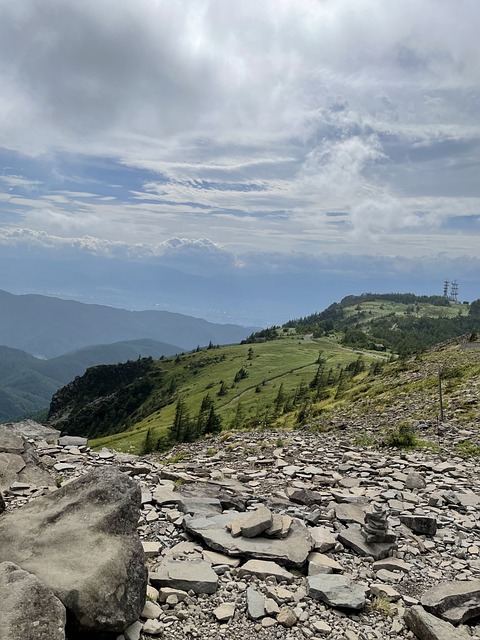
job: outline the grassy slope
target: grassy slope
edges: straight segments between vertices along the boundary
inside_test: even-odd
[[[476,343],[476,348],[466,349],[456,345],[434,350],[386,365],[378,376],[364,375],[361,381],[357,378],[338,400],[327,400],[321,404],[322,412],[315,425],[320,430],[333,428],[341,424],[346,424],[357,431],[359,444],[377,444],[389,430],[401,424],[430,426],[435,432],[439,412],[438,374],[440,369],[445,424],[454,425],[460,429],[467,427],[473,430],[475,442],[466,443],[478,446],[480,442],[480,343]],[[460,446],[459,453],[466,452]]]
[[[167,374],[175,377],[179,396],[184,400],[192,416],[196,415],[202,399],[208,392],[215,403],[215,409],[221,417],[224,430],[232,425],[240,403],[243,418],[256,418],[256,424],[262,425],[261,417],[271,411],[281,383],[286,394],[293,394],[300,383],[310,383],[318,367],[315,363],[320,351],[327,360],[325,369],[342,367],[357,359],[359,351],[339,346],[343,335],[341,328],[356,327],[368,334],[383,317],[395,314],[387,323],[393,332],[406,319],[436,318],[445,319],[468,315],[469,305],[437,306],[428,302],[403,303],[386,300],[356,300],[350,305],[343,305],[336,332],[315,340],[304,340],[300,332],[309,332],[308,323],[298,327],[298,334],[291,328],[278,340],[204,351],[183,356],[180,364],[170,360],[158,364]],[[341,416],[352,405],[373,424],[382,415],[395,423],[405,409],[414,406],[420,420],[427,412],[429,420],[436,416],[436,372],[431,373],[425,380],[423,373],[406,374],[406,382],[398,383],[402,376],[400,368],[406,364],[388,365],[385,373],[373,377],[368,371],[356,377],[346,390],[338,394],[331,390],[327,398],[316,403],[310,415],[312,422],[322,423],[329,420],[331,415]],[[142,419],[137,421],[129,431],[93,441],[93,446],[109,446],[125,451],[140,451],[149,428],[155,438],[165,435],[174,418],[175,402],[157,411],[160,398],[153,396],[148,407],[143,407]],[[291,428],[295,423],[299,405],[294,411],[275,418],[274,426]],[[387,360],[389,355],[363,351],[363,356],[367,366],[375,359]],[[235,374],[243,366],[248,372],[248,377],[233,384]],[[460,362],[473,355],[457,351]],[[218,396],[221,381],[225,383],[226,395]],[[431,358],[437,368],[439,356],[429,353]],[[409,403],[410,394],[419,395],[415,403]],[[253,358],[249,360],[248,353],[250,346],[253,350]],[[403,406],[396,414],[392,413],[397,406]],[[370,336],[375,342],[375,331]],[[370,406],[375,408],[370,416]]]
[[[362,302],[344,308],[345,317],[349,318],[357,316],[359,324],[366,325],[373,320],[387,316],[394,313],[398,316],[403,317],[453,318],[459,315],[465,316],[468,315],[469,305],[454,305],[442,307],[427,303],[418,303],[415,305],[379,300]],[[364,317],[358,317],[360,311],[365,313]],[[413,305],[415,311],[410,311]]]
[[[318,367],[316,363],[320,350],[326,361],[326,369],[344,366],[357,359],[359,354],[351,349],[341,348],[335,338],[325,338],[314,340],[304,340],[301,336],[290,335],[274,341],[251,345],[238,345],[191,353],[181,357],[179,363],[172,359],[161,361],[157,365],[176,380],[178,393],[184,400],[191,414],[195,415],[204,396],[208,393],[215,402],[215,409],[221,417],[224,428],[228,428],[234,418],[239,402],[244,417],[260,415],[273,405],[281,383],[285,394],[293,393],[301,382],[310,383]],[[153,395],[148,402],[148,416],[134,425],[128,432],[91,441],[93,446],[110,446],[123,451],[139,451],[150,427],[156,438],[165,433],[174,420],[175,403],[156,411],[155,405],[160,400]],[[244,366],[249,376],[234,383],[235,374]],[[367,364],[380,356],[366,353],[364,357]],[[225,384],[226,394],[218,397],[222,379]],[[253,357],[249,359],[249,348],[253,349]],[[282,422],[288,424],[288,419]]]

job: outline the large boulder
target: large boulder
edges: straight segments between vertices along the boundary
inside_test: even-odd
[[[66,611],[64,606],[48,587],[35,576],[21,569],[13,563],[4,562],[0,564],[0,639],[5,640],[65,640]]]
[[[35,575],[47,585],[63,603],[77,626],[83,630],[115,632],[122,631],[137,619],[144,605],[147,579],[143,548],[135,530],[140,512],[141,491],[137,483],[114,467],[101,467],[66,485],[54,493],[34,500],[20,509],[3,515],[0,521],[0,562],[11,561]]]

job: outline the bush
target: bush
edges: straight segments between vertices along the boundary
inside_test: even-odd
[[[382,439],[381,446],[386,447],[390,447],[404,449],[411,449],[417,447],[419,443],[414,430],[410,424],[406,423],[401,423],[387,431],[384,438]]]

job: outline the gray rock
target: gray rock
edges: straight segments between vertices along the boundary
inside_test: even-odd
[[[138,618],[144,606],[147,580],[143,549],[136,531],[140,510],[140,488],[136,482],[113,467],[102,467],[76,479],[50,495],[36,499],[14,512],[4,514],[0,520],[0,561],[12,561],[35,575],[47,585],[62,602],[78,625],[86,631],[102,631],[121,632]]]
[[[231,619],[235,612],[235,602],[224,602],[215,608],[213,612],[214,615],[219,622],[225,622]]]
[[[0,639],[5,640],[65,640],[66,608],[49,588],[35,576],[21,569],[11,562],[2,562],[0,566]]]
[[[6,507],[6,505],[3,497],[1,493],[0,494],[0,514],[1,514],[5,511]]]
[[[0,425],[0,453],[9,453],[21,455],[25,449],[25,440],[20,434],[15,431],[12,424],[8,425]]]
[[[153,499],[155,503],[161,506],[168,504],[178,504],[179,500],[181,499],[181,495],[168,487],[163,485],[158,485],[155,489],[152,495]]]
[[[14,483],[18,481],[25,482],[28,484],[40,486],[52,486],[54,483],[54,479],[42,465],[34,449],[23,436],[16,432],[15,425],[0,425],[0,491],[7,489]]]
[[[243,537],[234,538],[226,529],[226,525],[231,522],[233,516],[241,522],[251,515],[247,513],[226,513],[217,516],[196,518],[185,516],[184,525],[188,532],[203,539],[210,548],[231,556],[275,561],[282,565],[293,566],[301,566],[305,561],[312,547],[312,541],[307,528],[301,521],[294,518],[287,537],[283,539],[273,539],[264,537],[248,538]]]
[[[22,438],[38,441],[43,441],[49,443],[56,443],[60,436],[60,431],[46,426],[32,420],[26,420],[14,423],[7,423],[5,426],[15,434],[24,437]]]
[[[287,628],[291,628],[295,625],[297,621],[297,617],[294,611],[289,607],[285,605],[280,610],[277,616],[277,621],[283,626]]]
[[[432,516],[414,515],[400,514],[400,521],[414,532],[426,535],[435,535],[437,528],[437,522],[436,518]]]
[[[87,446],[88,442],[87,438],[76,436],[61,436],[58,441],[59,445],[64,446]]]
[[[321,527],[314,527],[310,529],[310,533],[313,540],[313,548],[318,551],[322,553],[334,548],[336,543],[336,537],[329,529],[319,526]]]
[[[218,582],[218,576],[213,570],[210,563],[198,558],[191,560],[178,560],[166,558],[158,565],[150,575],[150,580],[153,585],[157,587],[168,587],[185,591],[192,590],[197,594],[204,593],[211,594],[217,590]]]
[[[14,453],[0,452],[0,490],[8,489],[18,479],[20,472],[27,466],[21,455]]]
[[[261,505],[259,508],[249,514],[249,517],[241,520],[241,533],[243,537],[249,538],[253,538],[259,535],[271,527],[273,517],[271,511],[267,508]]]
[[[313,551],[315,552],[310,553],[308,557],[308,575],[324,574],[331,573],[339,573],[343,571],[343,569],[341,565],[333,559],[321,553]]]
[[[473,581],[464,581],[445,582],[437,585],[428,590],[423,596],[420,603],[429,611],[449,622],[456,625],[477,617],[480,615],[480,580]]]
[[[289,500],[295,503],[304,505],[309,506],[315,504],[321,504],[323,499],[321,494],[319,492],[310,490],[311,489],[289,487],[286,491]]]
[[[246,592],[247,606],[247,614],[249,618],[253,620],[257,620],[265,616],[265,599],[263,595],[259,592],[253,588],[249,587]]]
[[[125,628],[124,634],[125,640],[140,640],[141,636],[142,629],[142,625],[139,621],[135,621],[134,623],[130,625],[126,630]]]
[[[455,627],[451,624],[436,617],[428,612],[420,605],[415,605],[405,611],[404,620],[408,627],[415,635],[420,640],[471,640],[471,636],[464,631]]]
[[[254,575],[261,578],[265,578],[269,576],[274,576],[279,582],[284,581],[291,584],[294,580],[294,575],[274,562],[257,560],[248,560],[242,567],[238,569],[238,576],[243,577],[246,575]]]
[[[420,473],[416,472],[410,472],[407,476],[405,483],[405,488],[409,490],[416,489],[424,489],[426,486],[426,482],[424,478]]]
[[[195,515],[201,515],[218,514],[222,512],[222,507],[220,501],[214,498],[192,498],[179,496],[178,506],[179,510],[186,514]]]
[[[355,504],[341,503],[335,506],[335,512],[336,518],[342,522],[346,522],[348,523],[353,522],[363,524],[365,517],[365,513],[361,507]]]
[[[357,610],[363,609],[366,603],[366,597],[368,592],[368,588],[355,583],[351,580],[343,575],[329,574],[307,576],[308,595],[329,605],[335,607]]]
[[[396,548],[396,544],[387,542],[375,543],[367,543],[360,529],[352,526],[338,534],[338,540],[345,546],[353,550],[360,555],[366,557],[370,556],[374,558],[374,560],[379,560],[388,557],[392,550]]]

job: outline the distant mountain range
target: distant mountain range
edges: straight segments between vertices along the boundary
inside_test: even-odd
[[[193,349],[198,345],[239,343],[257,328],[230,324],[217,324],[189,316],[165,311],[131,311],[100,305],[83,303],[38,295],[16,295],[0,290],[0,344],[25,351],[38,357],[51,358],[87,346],[143,339],[150,339],[169,344],[177,345],[183,350]]]
[[[0,423],[44,409],[49,405],[52,395],[61,387],[79,375],[83,375],[86,369],[95,365],[123,363],[143,357],[150,357],[157,359],[163,356],[170,356],[183,350],[179,347],[146,339],[105,345],[91,346],[47,360],[37,358],[21,350],[0,346]]]

